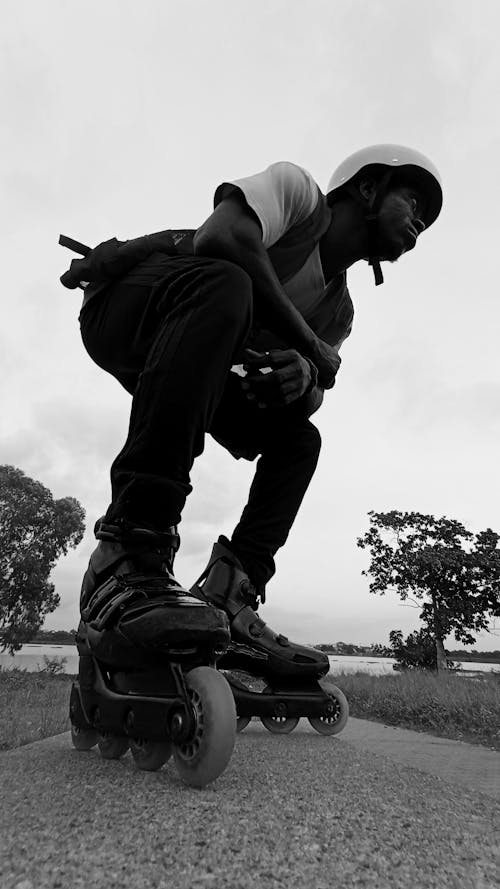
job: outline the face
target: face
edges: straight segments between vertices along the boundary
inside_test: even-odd
[[[404,253],[414,248],[419,234],[426,228],[423,219],[425,209],[423,196],[415,187],[402,185],[388,191],[382,201],[378,216],[378,250],[380,259],[394,262]]]

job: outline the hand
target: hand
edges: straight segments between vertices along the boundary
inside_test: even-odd
[[[247,372],[247,376],[243,378],[241,384],[249,400],[255,402],[259,408],[264,408],[270,406],[284,406],[301,397],[307,390],[311,382],[311,368],[307,360],[296,350],[273,350],[269,352],[257,352],[251,349],[246,349],[244,368]]]
[[[324,389],[329,389],[333,387],[336,375],[340,366],[341,360],[337,348],[328,344],[318,338],[311,353],[312,360],[316,366],[318,371],[318,385]]]

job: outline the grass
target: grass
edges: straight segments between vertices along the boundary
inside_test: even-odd
[[[477,679],[448,674],[442,676],[422,671],[411,671],[394,675],[375,676],[365,673],[345,674],[329,674],[329,678],[342,690],[348,699],[351,716],[419,731],[423,731],[439,736],[481,745],[500,751],[500,674],[486,674]]]
[[[11,670],[0,670],[0,750],[5,750],[24,745],[69,730],[70,725],[68,715],[71,684],[71,676],[64,674],[52,674],[46,671],[34,672],[15,669]]]
[[[431,673],[417,672],[377,676],[359,672],[355,674],[329,674],[329,679],[345,692],[352,716],[468,742],[500,750],[500,674],[486,674],[477,680],[450,674],[441,677]],[[0,670],[0,751],[24,745],[69,730],[68,714],[71,676],[51,671],[50,661],[44,670],[36,673],[19,670]]]

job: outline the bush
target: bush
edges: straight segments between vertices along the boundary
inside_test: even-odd
[[[44,666],[38,670],[39,672],[45,675],[55,676],[65,672],[65,666],[67,662],[67,657],[50,657],[44,654],[43,659]]]
[[[403,642],[403,635],[401,630],[392,630],[389,635],[390,643],[389,656],[394,657],[397,662],[393,669],[398,670],[412,670],[416,669],[433,671],[437,671],[437,661],[436,644],[433,636],[427,628],[422,628],[421,630],[412,632]],[[451,670],[461,669],[455,666],[454,662],[447,658],[447,667]]]

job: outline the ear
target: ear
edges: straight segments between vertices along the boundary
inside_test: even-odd
[[[363,177],[359,182],[358,187],[361,194],[364,199],[368,201],[372,199],[376,193],[377,187],[377,182],[374,178],[370,177]]]

